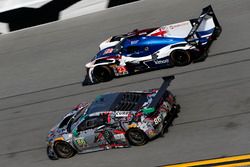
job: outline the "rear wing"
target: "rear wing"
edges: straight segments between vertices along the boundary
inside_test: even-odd
[[[148,108],[155,108],[158,104],[160,100],[163,96],[165,94],[166,90],[170,84],[170,82],[176,77],[172,76],[168,76],[166,77],[161,78],[164,80],[164,81],[159,89],[157,93],[150,104],[149,104]]]
[[[175,76],[171,75],[173,76],[167,76],[162,78],[164,81],[159,89],[157,93],[153,99],[152,101],[146,109],[145,107],[142,111],[144,112],[142,113],[148,114],[152,113],[156,110],[155,109],[159,103],[159,102],[164,95],[166,91],[166,90],[170,84],[173,79],[175,79]]]
[[[217,35],[218,37],[221,30],[222,29],[219,23],[211,5],[207,6],[208,7],[203,8],[202,12],[199,17],[200,18],[190,20],[191,24],[192,24],[192,28],[189,33],[187,37],[186,36],[186,41],[191,44],[194,44],[195,40],[197,37],[197,33],[199,29],[200,29],[202,24],[207,20],[211,18],[212,18],[213,22],[212,24],[213,24],[214,29],[213,33],[219,33],[215,35]]]

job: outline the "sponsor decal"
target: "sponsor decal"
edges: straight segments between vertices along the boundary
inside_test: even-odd
[[[174,29],[178,27],[184,26],[189,24],[189,22],[185,22],[181,23],[172,25],[169,26],[170,29]]]
[[[76,138],[75,140],[75,144],[76,144],[80,147],[86,147],[87,146],[87,142],[83,139],[85,138]]]
[[[122,134],[115,134],[114,137],[117,141],[118,140],[124,139],[124,135]]]
[[[147,132],[150,137],[152,137],[156,135],[156,132],[154,130],[150,129],[151,130],[147,130],[149,131]]]
[[[138,125],[139,126],[141,130],[146,131],[149,129],[149,128],[146,123],[142,122],[139,122]]]
[[[135,41],[131,41],[131,45],[137,44],[139,41],[140,40],[133,40]]]
[[[167,110],[170,111],[171,109],[171,105],[167,102],[165,102],[163,103]]]
[[[151,34],[151,36],[155,36],[164,37],[167,33],[167,31],[165,29],[161,28],[155,31],[155,32]]]
[[[128,74],[127,68],[124,66],[118,66],[117,65],[116,70],[119,75],[123,75]]]
[[[133,123],[129,125],[128,124],[128,128],[136,128],[137,126],[137,124]]]
[[[115,114],[116,117],[127,117],[130,113],[130,111],[116,111]]]
[[[113,52],[113,48],[108,48],[110,49],[106,49],[103,54],[105,55],[106,54],[112,53]]]
[[[155,125],[157,125],[162,122],[161,114],[159,115],[155,118],[154,117],[154,121]]]
[[[155,60],[154,63],[157,64],[164,64],[169,63],[169,60],[167,59],[163,59],[165,60]]]

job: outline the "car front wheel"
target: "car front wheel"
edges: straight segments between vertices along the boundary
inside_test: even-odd
[[[98,66],[96,67],[95,67],[93,72],[94,78],[95,78],[97,82],[105,82],[109,81],[113,79],[113,75],[112,71],[109,67],[105,66]]]
[[[71,146],[69,143],[65,142],[57,142],[54,147],[55,151],[60,158],[69,158],[73,156],[74,154],[75,156],[75,151]]]

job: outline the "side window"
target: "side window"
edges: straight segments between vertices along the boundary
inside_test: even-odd
[[[74,114],[70,115],[65,118],[64,119],[61,123],[60,122],[59,128],[62,128],[67,125],[67,124],[72,117],[73,115]]]
[[[92,117],[94,118],[90,118],[82,122],[82,123],[78,125],[78,131],[83,131],[88,129],[92,129],[100,126],[104,124],[104,121],[102,117]]]
[[[84,121],[80,123],[77,128],[77,131],[82,131],[86,130],[86,121]]]

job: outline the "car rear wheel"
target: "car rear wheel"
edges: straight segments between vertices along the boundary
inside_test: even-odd
[[[55,151],[60,158],[69,158],[73,156],[74,154],[75,156],[75,150],[71,147],[69,143],[65,142],[57,142],[54,147]]]
[[[177,50],[173,51],[170,55],[172,61],[175,66],[183,66],[187,65],[191,63],[191,57],[189,53],[187,51],[183,50]]]
[[[221,27],[215,27],[214,33],[212,37],[213,37],[214,40],[216,40],[220,35],[222,31]]]
[[[110,68],[106,66],[99,66],[95,67],[93,72],[94,78],[95,78],[97,82],[106,82],[112,80],[114,75],[113,74]]]
[[[148,142],[148,138],[145,133],[141,130],[137,128],[132,128],[128,130],[127,133],[127,137],[129,141],[132,145],[140,146],[144,145]]]

